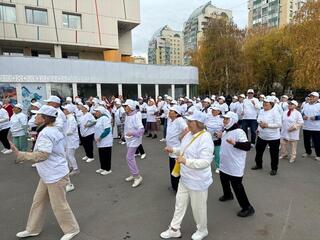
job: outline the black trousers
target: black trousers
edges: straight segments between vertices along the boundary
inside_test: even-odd
[[[271,169],[278,171],[279,155],[280,139],[274,140],[264,140],[259,137],[258,137],[256,145],[256,152],[255,161],[257,166],[262,167],[263,157],[264,152],[267,145],[269,145],[270,149],[271,165]]]
[[[309,154],[313,153],[312,152],[311,145],[311,139],[314,145],[315,151],[317,157],[320,157],[320,131],[317,131],[303,130],[304,145],[306,153]]]
[[[8,129],[4,129],[0,131],[0,141],[3,145],[5,149],[9,149],[11,148],[8,140],[8,133],[10,128],[6,128]]]
[[[178,190],[178,186],[180,177],[175,177],[171,175],[172,172],[174,168],[176,160],[176,158],[173,158],[169,157],[169,166],[170,172],[171,184],[172,188],[176,191]]]
[[[239,204],[243,210],[247,210],[251,205],[248,199],[243,185],[242,182],[243,177],[238,177],[229,175],[225,173],[220,170],[220,179],[223,190],[223,193],[226,198],[231,197],[232,195],[230,184],[231,183],[232,188],[235,194]]]
[[[89,158],[93,158],[93,148],[94,134],[91,134],[91,135],[84,137],[82,137],[82,144],[84,148],[86,155]]]
[[[112,147],[105,147],[101,148],[98,148],[100,164],[101,165],[101,169],[108,171],[112,170],[111,169],[111,159]]]
[[[144,118],[142,120],[143,127],[144,125],[145,133],[148,131],[146,130],[147,128],[146,129],[147,125],[146,127],[147,120],[148,119]]]
[[[139,154],[140,152],[141,155],[145,154],[144,148],[143,148],[142,144],[140,144],[137,149],[135,153],[135,154]]]

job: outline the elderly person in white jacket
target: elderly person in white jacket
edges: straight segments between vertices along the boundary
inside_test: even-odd
[[[65,132],[66,138],[66,156],[70,166],[72,170],[69,175],[74,175],[80,173],[75,156],[75,152],[79,147],[79,142],[78,128],[76,120],[73,114],[74,106],[70,104],[66,104],[68,105],[63,106],[63,112],[65,113],[67,121],[66,122],[66,134]]]
[[[21,151],[27,151],[28,145],[27,139],[28,123],[27,115],[22,112],[23,107],[22,104],[17,103],[19,104],[14,105],[13,109],[14,113],[10,120],[10,131],[13,138],[13,142],[20,152]]]
[[[302,116],[302,114],[298,111],[296,109],[298,106],[298,102],[294,100],[288,102],[288,110],[283,113],[282,119],[281,138],[281,142],[280,159],[287,157],[287,147],[288,145],[291,149],[290,158],[289,162],[291,163],[295,162],[297,149],[297,143],[299,139],[299,137],[300,129],[304,122]]]
[[[274,107],[274,102],[272,98],[268,97],[263,101],[263,108],[260,112],[258,118],[258,125],[259,123],[258,131],[258,135],[256,147],[256,155],[255,159],[256,165],[250,169],[255,170],[262,169],[262,162],[263,154],[267,145],[269,145],[270,149],[271,163],[271,168],[270,175],[273,176],[277,174],[279,159],[280,135],[280,129],[282,125],[281,116],[278,111]]]
[[[7,111],[1,106],[3,106],[3,102],[0,101],[0,142],[3,144],[4,148],[1,152],[4,154],[8,154],[12,152],[8,139],[8,133],[10,129],[9,115]]]
[[[171,148],[169,147],[165,150],[170,153],[174,153],[178,155],[177,162],[181,164],[181,176],[176,197],[175,211],[169,229],[161,233],[160,236],[165,239],[181,237],[180,226],[188,206],[189,200],[190,199],[194,218],[197,226],[197,231],[190,237],[194,240],[200,240],[204,238],[208,235],[207,224],[207,207],[208,187],[213,183],[211,168],[212,157],[214,149],[214,145],[210,133],[205,130],[205,126],[206,114],[198,111],[193,114],[194,115],[187,116],[189,132],[182,139],[180,147],[176,148]]]

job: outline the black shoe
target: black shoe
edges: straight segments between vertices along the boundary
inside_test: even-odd
[[[238,212],[237,216],[239,217],[243,217],[242,218],[250,216],[254,214],[255,212],[254,208],[251,206],[249,206],[248,209],[244,210],[243,208],[242,210]]]
[[[223,202],[227,201],[232,200],[234,199],[233,195],[232,195],[228,197],[227,197],[223,195],[223,197],[222,195],[219,199],[219,201]]]
[[[152,139],[156,139],[157,137],[156,133],[152,138]]]
[[[271,176],[273,176],[277,174],[277,170],[271,170],[270,173]]]
[[[150,134],[146,136],[150,138],[151,136],[152,138],[152,134]]]
[[[253,170],[258,170],[263,168],[260,166],[255,165],[255,166],[250,169]]]

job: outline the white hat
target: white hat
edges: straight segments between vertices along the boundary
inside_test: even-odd
[[[77,105],[83,106],[84,104],[80,101],[81,102],[76,102]]]
[[[237,99],[238,101],[238,97],[237,96],[233,96],[233,99]]]
[[[22,110],[23,109],[23,105],[19,103],[17,103],[17,104],[13,106],[16,108],[20,108]]]
[[[39,102],[33,102],[35,103],[31,103],[31,105],[37,107],[39,109],[41,108],[42,104]]]
[[[197,121],[203,123],[205,123],[207,117],[205,113],[199,111],[195,111],[192,115],[186,116],[186,119],[190,121]]]
[[[67,96],[66,101],[70,101],[71,103],[72,99],[71,97],[68,97]]]
[[[172,101],[173,99],[170,95],[169,97],[168,95],[167,100]]]
[[[57,109],[51,106],[45,105],[43,105],[40,109],[36,111],[34,110],[30,111],[33,113],[38,114],[42,114],[47,116],[56,117],[57,117],[58,113]]]
[[[128,106],[131,110],[135,110],[136,108],[136,104],[133,100],[129,99],[127,99],[125,103],[121,104],[124,106]]]
[[[258,97],[262,98],[265,98],[265,95],[262,94]]]
[[[254,93],[254,90],[253,89],[249,89],[248,88],[247,93]]]
[[[158,99],[162,99],[162,96],[158,96]]]
[[[265,102],[274,103],[274,99],[275,100],[273,96],[268,96],[264,98],[263,102]]]
[[[225,101],[225,97],[223,96],[219,96],[218,100],[219,99],[223,99],[221,100]]]
[[[184,98],[180,97],[179,100],[180,101],[184,101]]]
[[[74,109],[74,107],[70,104],[68,104],[61,107],[64,109],[66,109],[69,113],[73,113]]]
[[[296,106],[298,106],[298,102],[295,100],[291,100],[291,102],[290,100],[288,104],[292,104]]]
[[[117,104],[121,105],[121,100],[118,98],[117,97],[114,101],[116,105]]]
[[[75,99],[75,103],[81,103],[79,102],[83,103],[82,102],[81,98],[77,97]]]
[[[281,98],[285,98],[287,99],[290,98],[286,95],[282,95]]]
[[[213,94],[211,97],[211,100],[215,100],[216,98],[215,94],[214,96]]]
[[[319,97],[319,93],[317,92],[313,92],[308,95],[311,96]]]
[[[103,107],[103,106],[99,106],[95,108],[94,111],[99,112],[102,114],[106,114],[106,110],[107,112],[106,108]]]
[[[275,92],[271,92],[271,96],[276,96],[276,93]]]
[[[245,98],[245,95],[244,94],[240,94],[239,97],[244,98]]]
[[[209,108],[212,110],[217,110],[221,111],[221,108],[218,106],[215,105]]]
[[[229,118],[234,120],[234,122],[238,122],[238,115],[235,113],[231,111],[230,111],[225,114],[221,116],[224,118]]]
[[[177,104],[177,101],[173,99],[170,103],[171,104],[175,104],[173,105]]]
[[[205,98],[203,101],[203,102],[207,102],[207,103],[211,104],[211,100],[209,98]]]
[[[89,112],[89,108],[90,109],[88,105],[83,105],[83,107],[87,109]]]
[[[170,111],[174,111],[178,114],[181,115],[181,109],[178,105],[174,105],[170,107],[169,110]]]
[[[51,96],[46,100],[43,101],[45,102],[49,103],[47,102],[52,102],[56,103],[61,104],[61,101],[59,97],[52,95],[54,96]]]

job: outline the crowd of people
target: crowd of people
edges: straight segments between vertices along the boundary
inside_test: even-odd
[[[66,192],[76,189],[69,177],[80,173],[75,153],[81,145],[85,153],[82,160],[89,163],[95,160],[94,151],[94,143],[97,147],[100,166],[95,173],[105,176],[112,173],[112,149],[115,139],[119,139],[119,144],[126,144],[127,153],[126,157],[129,175],[124,180],[131,184],[132,188],[142,185],[143,179],[136,161],[138,155],[142,160],[148,156],[143,147],[143,135],[157,142],[158,135],[163,137],[159,140],[167,145],[163,150],[168,154],[169,172],[172,191],[176,192],[175,210],[169,228],[159,235],[165,239],[181,237],[180,226],[190,201],[197,230],[192,236],[192,240],[202,240],[208,235],[207,222],[207,205],[208,189],[213,182],[211,166],[215,167],[215,173],[219,173],[223,194],[218,200],[224,202],[234,199],[231,187],[242,209],[236,214],[240,217],[247,217],[254,214],[255,210],[249,201],[242,182],[246,161],[246,153],[252,148],[256,149],[255,164],[251,169],[256,170],[262,169],[265,149],[270,148],[271,167],[270,176],[278,174],[279,159],[288,159],[289,163],[294,163],[297,158],[297,145],[302,127],[305,152],[302,157],[312,157],[312,146],[315,151],[315,160],[320,161],[320,104],[318,92],[311,92],[302,104],[284,94],[279,100],[274,92],[267,96],[261,95],[257,96],[252,88],[244,95],[233,96],[231,104],[227,104],[224,96],[199,98],[180,97],[176,100],[167,95],[151,98],[125,99],[121,98],[91,97],[84,100],[79,97],[62,99],[56,96],[50,96],[43,104],[33,99],[29,109],[24,109],[19,103],[12,106],[7,102],[0,102],[0,141],[3,145],[2,154],[16,154],[17,163],[28,161],[37,169],[40,179],[31,208],[26,229],[18,233],[17,237],[28,237],[40,234],[44,220],[45,205],[50,202],[54,213],[64,234],[61,240],[71,239],[80,232],[79,226],[66,199]]]

